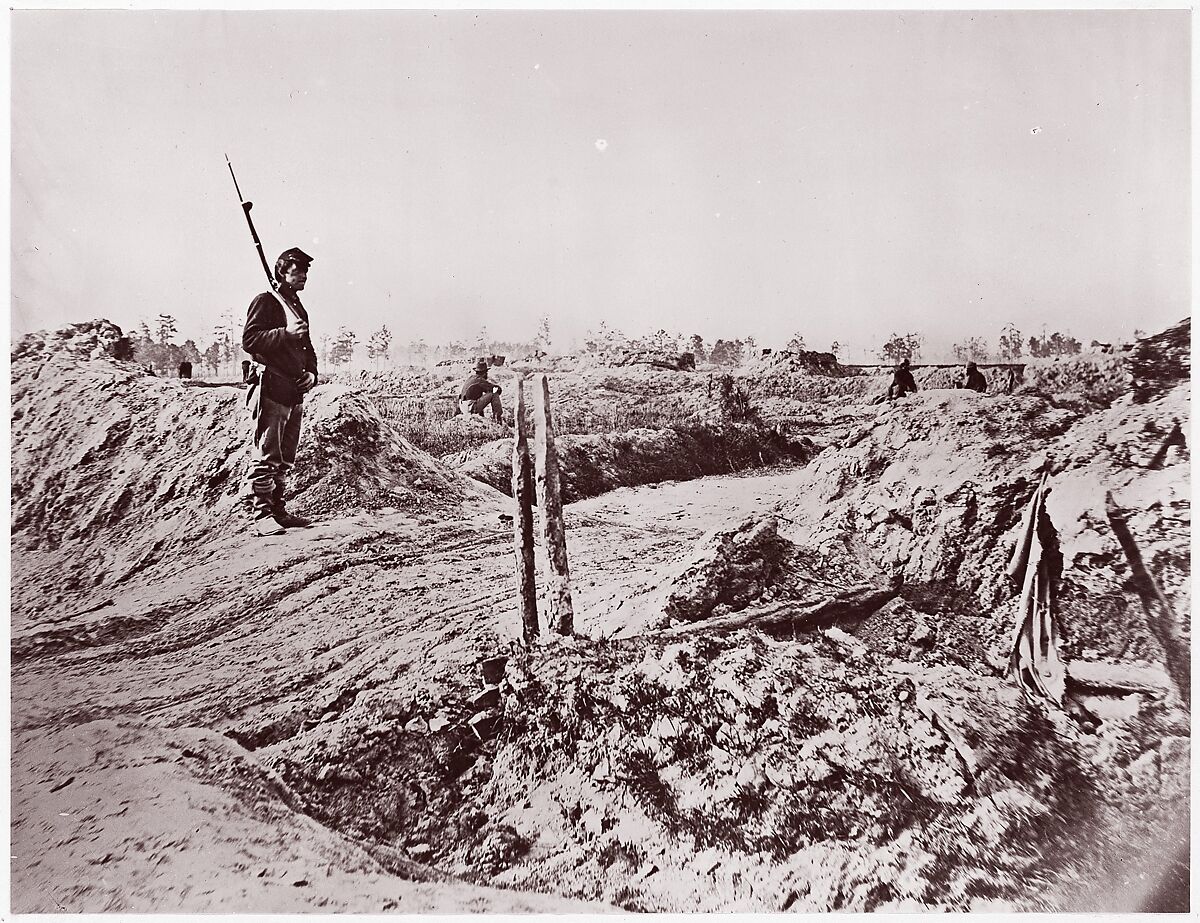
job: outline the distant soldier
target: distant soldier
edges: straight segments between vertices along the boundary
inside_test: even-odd
[[[964,376],[956,381],[956,388],[965,389],[969,389],[981,393],[987,392],[987,382],[985,377],[978,369],[975,361],[967,361]]]
[[[474,414],[482,416],[487,408],[491,406],[495,422],[503,423],[502,406],[500,399],[501,387],[487,379],[489,366],[487,360],[480,358],[476,363],[473,374],[464,381],[460,395],[460,412],[465,415]]]
[[[892,382],[889,387],[887,396],[889,400],[901,398],[910,393],[916,393],[918,389],[910,369],[910,363],[908,358],[903,358],[894,370]]]
[[[285,504],[286,476],[295,463],[303,412],[303,397],[317,383],[317,361],[309,333],[307,313],[298,296],[305,286],[312,257],[295,247],[281,253],[274,267],[275,290],[258,295],[250,305],[241,345],[254,359],[247,400],[253,422],[253,444],[249,471],[243,496],[253,511],[253,532],[263,536],[280,534],[290,527],[305,527],[311,522],[288,511]]]

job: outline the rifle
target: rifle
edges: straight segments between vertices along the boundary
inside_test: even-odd
[[[244,200],[230,161],[226,153],[226,159],[242,209],[244,213],[259,257],[272,291],[277,291],[277,284],[266,259],[262,245],[252,220],[250,213],[254,203]]]
[[[261,263],[268,280],[271,290],[287,314],[291,315],[299,322],[307,323],[281,293],[268,263],[259,237],[257,233],[250,214],[253,203],[244,199],[241,193],[230,160],[226,154],[227,163],[244,214]],[[305,338],[311,346],[311,340],[306,333]]]

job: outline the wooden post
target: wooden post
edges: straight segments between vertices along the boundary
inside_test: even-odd
[[[524,389],[524,376],[518,375],[516,379],[516,400],[514,412],[514,432],[512,466],[512,487],[517,509],[513,520],[518,589],[521,606],[523,638],[530,645],[539,634],[536,598],[533,521],[533,468],[528,445]]]
[[[549,401],[548,382],[545,373],[534,377],[534,411],[535,463],[538,500],[550,569],[550,623],[559,635],[573,635],[573,606],[570,588],[565,533],[560,488],[558,463]]]

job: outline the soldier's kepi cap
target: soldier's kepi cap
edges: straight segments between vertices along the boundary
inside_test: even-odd
[[[484,372],[488,371],[489,367],[487,360],[483,358],[479,358],[475,364],[475,372]]]
[[[293,263],[308,265],[314,261],[312,256],[307,254],[299,248],[294,247],[286,250],[278,256],[277,263]]]

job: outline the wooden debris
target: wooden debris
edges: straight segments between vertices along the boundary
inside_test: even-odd
[[[1153,470],[1161,469],[1172,446],[1177,447],[1183,450],[1187,450],[1187,443],[1178,420],[1174,420],[1172,429],[1149,463],[1147,467]]]
[[[1171,679],[1161,668],[1146,664],[1110,663],[1076,660],[1067,664],[1067,676],[1070,684],[1087,690],[1111,694],[1127,694],[1131,693],[1162,694],[1171,687]]]
[[[521,604],[522,632],[526,644],[532,643],[539,633],[536,598],[533,522],[533,473],[528,444],[523,376],[516,378],[516,403],[514,411],[515,433],[513,443],[512,472],[512,493],[516,503],[517,513],[513,518],[514,548],[519,599]]]
[[[539,374],[534,377],[534,425],[536,486],[550,573],[550,591],[551,625],[557,634],[573,636],[573,606],[570,585],[558,463],[549,398],[548,382],[546,374]]]
[[[1110,490],[1105,497],[1107,517],[1131,567],[1133,585],[1141,600],[1149,629],[1163,649],[1165,668],[1179,698],[1190,712],[1190,648],[1178,631],[1178,620],[1170,603],[1158,582],[1148,570],[1128,526],[1124,511],[1117,505]]]
[[[799,605],[793,600],[708,618],[695,622],[674,626],[670,632],[677,634],[730,631],[745,628],[756,628],[775,634],[782,630],[805,631],[828,626],[839,620],[862,619],[874,612],[897,595],[897,589],[879,587],[864,583],[814,604]]]

